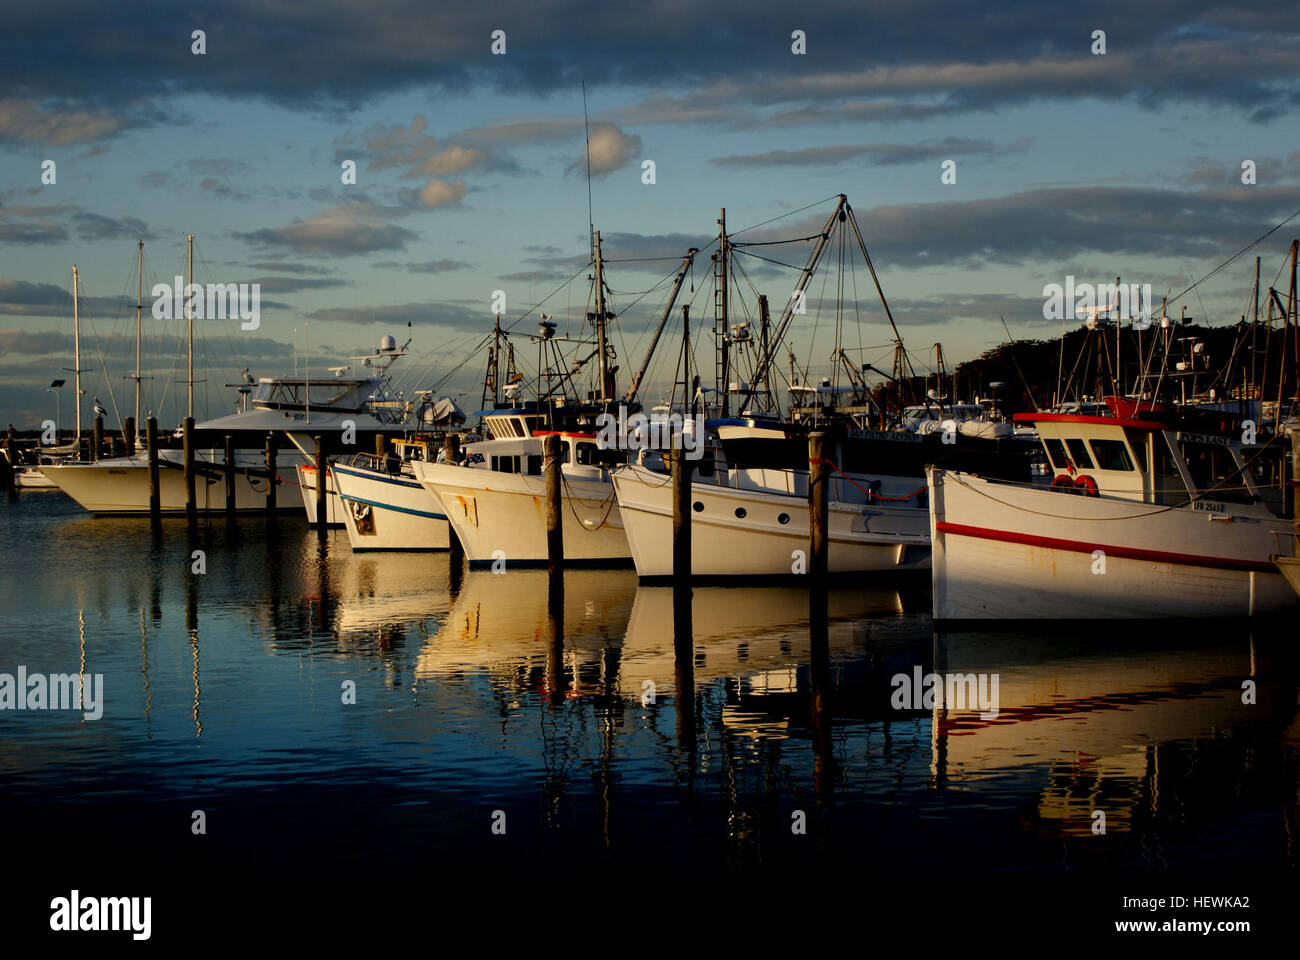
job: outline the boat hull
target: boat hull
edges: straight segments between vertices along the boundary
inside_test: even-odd
[[[316,481],[316,467],[312,464],[299,464],[296,469],[297,481],[309,526],[315,526],[317,518]],[[326,526],[344,526],[343,509],[335,485],[330,467],[327,471],[326,490],[327,499],[326,508]]]
[[[806,495],[746,489],[696,481],[692,484],[691,503],[702,505],[691,516],[692,575],[700,577],[788,576],[806,571],[809,542],[809,510]],[[838,503],[831,501],[828,518],[828,571],[834,574],[928,569],[930,559],[927,512],[916,507]],[[671,478],[637,465],[618,468],[613,474],[623,520],[639,577],[649,578],[672,576],[673,511]]]
[[[367,468],[337,464],[331,465],[330,474],[342,502],[341,514],[353,551],[388,550],[446,550],[449,546],[449,526],[438,499],[409,475],[393,475]]]
[[[533,565],[547,562],[545,482],[542,477],[428,462],[413,462],[412,469],[419,481],[438,499],[471,564],[482,566],[503,561],[508,565]],[[610,481],[565,476],[561,496],[561,512],[565,562],[627,564],[632,557]]]
[[[144,515],[150,512],[148,455],[140,453],[131,457],[117,458],[89,463],[72,463],[42,466],[44,475],[87,510],[96,515]],[[266,481],[264,477],[243,472],[248,467],[265,468],[261,451],[236,451],[235,506],[238,512],[266,512]],[[184,473],[177,457],[169,456],[159,470],[160,513],[181,514],[186,513],[186,489]],[[225,511],[225,483],[220,475],[201,473],[195,477],[196,511],[216,513]],[[220,466],[224,454],[212,451],[199,453],[195,458],[209,466]],[[279,507],[291,506],[292,502],[279,497]]]
[[[1250,509],[1228,504],[1221,513],[1187,507],[1170,508],[1119,498],[1074,496],[1043,488],[995,483],[972,476],[935,469],[930,474],[930,519],[933,547],[933,615],[936,620],[1112,619],[1246,616],[1294,609],[1297,598],[1270,560],[1275,532],[1290,529],[1287,520],[1251,515]]]

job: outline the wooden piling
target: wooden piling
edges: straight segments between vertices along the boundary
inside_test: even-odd
[[[563,569],[564,561],[561,504],[561,439],[558,434],[552,433],[543,437],[543,458],[545,481],[547,550],[548,554],[548,572],[555,574]]]
[[[268,433],[265,443],[265,465],[267,474],[266,503],[266,509],[269,520],[275,517],[277,507],[276,498],[278,482],[276,459],[276,437],[274,433]]]
[[[127,417],[125,420],[123,434],[123,442],[125,455],[129,457],[134,455],[136,451],[136,422],[134,417]]]
[[[325,457],[323,436],[317,434],[314,438],[315,446],[316,519],[317,530],[319,539],[325,539],[327,532],[328,509],[327,482],[326,474],[328,465]]]
[[[197,506],[194,461],[195,454],[193,433],[194,427],[194,417],[185,417],[183,425],[183,446],[184,472],[186,495],[186,511],[187,521],[192,524],[196,521]]]
[[[226,434],[224,447],[225,506],[227,518],[233,520],[236,512],[235,475],[235,462],[232,436]]]
[[[448,522],[449,548],[449,566],[452,578],[451,584],[454,591],[459,592],[460,580],[465,561],[464,549],[456,533],[454,526]],[[459,441],[459,434],[447,433],[444,438],[444,456],[447,464],[458,463],[460,458]]]
[[[92,446],[90,460],[97,461],[102,458],[103,442],[103,419],[102,415],[97,415],[94,421]]]
[[[691,509],[692,488],[691,484],[692,466],[686,455],[682,438],[674,438],[672,443],[671,460],[673,503],[673,576],[675,581],[684,582],[690,581],[692,568]]]
[[[810,541],[809,572],[816,581],[824,581],[828,568],[828,527],[829,505],[828,489],[829,475],[824,455],[824,433],[815,431],[809,434],[809,497]]]
[[[386,437],[381,433],[376,433],[374,438],[375,444],[375,455],[382,464],[387,452],[387,446]]]
[[[149,506],[151,522],[155,529],[160,528],[160,481],[159,472],[157,423],[156,418],[150,416],[147,420],[146,433],[149,476]]]

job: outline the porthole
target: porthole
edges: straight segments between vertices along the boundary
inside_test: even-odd
[[[737,518],[742,519],[747,515],[747,510],[743,507],[737,507],[734,512]]]
[[[703,511],[704,507],[702,502],[697,501],[693,503],[693,510],[698,513]]]
[[[778,523],[783,525],[788,523],[790,518],[787,513],[782,513],[777,516]]]

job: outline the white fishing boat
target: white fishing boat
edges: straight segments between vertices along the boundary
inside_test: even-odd
[[[471,565],[484,566],[500,560],[511,566],[545,563],[547,559],[546,506],[542,436],[557,432],[561,442],[561,515],[565,562],[616,563],[632,559],[607,466],[622,457],[621,452],[600,450],[594,433],[567,431],[539,431],[531,428],[539,416],[530,410],[494,411],[485,417],[493,436],[502,438],[466,444],[464,463],[411,462],[413,475],[436,496]]]
[[[938,468],[930,470],[930,520],[933,545],[933,615],[936,620],[993,619],[1065,619],[1245,616],[1293,609],[1297,598],[1271,559],[1277,550],[1275,535],[1289,535],[1293,507],[1283,437],[1243,445],[1241,425],[1229,415],[1163,407],[1139,409],[1131,402],[1111,398],[1112,416],[1035,413],[1016,416],[1037,426],[1046,455],[1057,474],[1050,487],[1001,482]]]
[[[267,478],[264,439],[269,434],[285,435],[292,445],[276,452],[276,482],[283,484],[314,462],[315,437],[325,437],[330,447],[346,449],[345,439],[362,447],[375,434],[402,428],[407,404],[391,393],[385,371],[404,352],[391,337],[385,337],[376,353],[352,360],[376,368],[373,376],[343,377],[349,367],[335,367],[336,376],[260,378],[246,409],[194,425],[195,437],[235,437],[236,511],[265,511]],[[89,462],[67,462],[42,468],[50,479],[86,509],[96,514],[141,514],[149,512],[149,469],[146,451],[129,456]],[[224,449],[195,450],[197,511],[225,510]],[[187,509],[182,450],[159,450],[160,512],[181,514]],[[310,523],[315,521],[314,498],[303,497]],[[294,508],[292,496],[278,496],[277,509]],[[331,498],[333,522],[343,523],[336,496]]]
[[[415,478],[411,463],[438,457],[436,445],[418,438],[394,442],[396,456],[359,455],[346,462],[334,461],[329,467],[329,478],[338,491],[342,518],[353,551],[396,550],[446,550],[449,546],[449,526],[439,500]]]
[[[720,472],[710,480],[694,478],[691,487],[691,548],[693,577],[782,576],[808,572],[809,527],[808,471],[742,467]],[[915,478],[836,474],[829,483],[828,570],[832,573],[872,572],[927,569],[929,562],[929,533],[925,483],[918,486]],[[673,506],[671,477],[641,464],[626,464],[611,471],[620,512],[638,574],[646,578],[670,576],[673,572]]]

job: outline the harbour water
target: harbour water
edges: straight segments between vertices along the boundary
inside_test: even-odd
[[[48,919],[49,892],[119,880],[165,901],[214,884],[226,892],[289,877],[300,895],[328,876],[361,889],[390,872],[519,877],[561,868],[592,877],[611,869],[679,871],[679,877],[826,874],[1003,878],[1047,871],[1096,879],[1205,871],[1293,877],[1297,864],[1300,723],[1294,623],[1240,620],[936,633],[930,622],[928,576],[834,585],[825,623],[809,615],[809,593],[795,585],[694,588],[688,637],[675,636],[673,588],[639,585],[633,570],[569,570],[561,598],[549,593],[546,571],[449,573],[446,553],[352,554],[340,529],[321,542],[300,518],[202,521],[195,534],[170,519],[155,538],[146,519],[93,519],[60,493],[26,493],[0,505],[0,673],[103,675],[102,718],[55,710],[0,710],[0,798],[10,852],[33,871],[31,923]],[[898,702],[899,679],[936,672],[997,676],[997,712]]]

